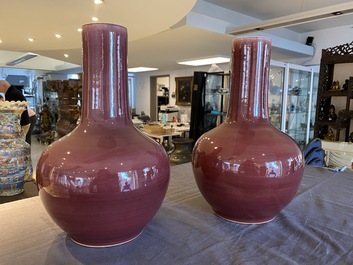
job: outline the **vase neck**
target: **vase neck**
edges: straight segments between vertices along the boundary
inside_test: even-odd
[[[271,50],[271,43],[270,39],[262,37],[249,37],[243,38],[234,39],[232,43],[231,88],[229,106],[227,117],[231,120],[246,120],[250,121],[257,120],[264,120],[268,121],[268,110],[267,95],[269,75]]]
[[[83,26],[82,36],[83,46],[83,83],[82,122],[86,119],[101,120],[131,120],[129,111],[128,100],[127,49],[127,30],[123,27],[111,24],[101,23],[88,24]]]

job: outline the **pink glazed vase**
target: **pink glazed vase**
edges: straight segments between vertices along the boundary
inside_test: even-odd
[[[155,215],[159,209],[165,196],[169,181],[170,171],[169,158],[163,147],[142,133],[133,125],[130,115],[128,103],[127,44],[127,30],[121,26],[103,23],[84,25],[82,34],[83,46],[83,93],[81,122],[72,132],[53,143],[43,151],[37,165],[36,174],[40,198],[45,208],[54,221],[65,231],[74,242],[87,246],[99,247],[117,245],[127,242],[137,237],[146,225]]]
[[[261,37],[234,38],[232,45],[231,85],[228,111],[226,121],[219,126],[201,136],[194,147],[192,157],[192,166],[195,179],[201,193],[212,208],[215,214],[225,219],[236,222],[253,224],[269,222],[294,198],[302,178],[304,166],[302,151],[294,140],[271,125],[268,119],[268,107],[267,98],[269,79],[271,44],[270,39]]]

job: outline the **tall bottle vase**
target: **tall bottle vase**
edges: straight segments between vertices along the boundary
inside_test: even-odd
[[[65,231],[74,242],[85,246],[98,247],[112,246],[125,243],[139,236],[144,228],[160,208],[168,187],[170,171],[169,158],[163,147],[141,132],[133,125],[128,106],[127,43],[127,29],[121,26],[107,23],[95,23],[82,26],[83,56],[83,72],[82,115],[80,124],[70,133],[51,144],[43,152],[37,164],[37,183],[41,200],[52,219]]]
[[[216,215],[228,220],[241,223],[262,223],[271,221],[283,208],[289,204],[296,194],[302,178],[304,166],[302,151],[294,140],[271,125],[268,118],[268,105],[267,100],[271,47],[270,39],[263,37],[248,37],[233,39],[232,46],[231,86],[229,104],[226,120],[219,126],[201,136],[196,143],[193,150],[192,165],[196,182],[201,193],[210,205]]]

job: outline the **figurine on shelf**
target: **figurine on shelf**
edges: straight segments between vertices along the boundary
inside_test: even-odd
[[[333,81],[331,88],[332,91],[336,91],[340,90],[340,84],[338,80],[337,81]]]
[[[348,87],[349,79],[346,79],[345,82],[342,87],[343,90],[346,91],[348,90]]]
[[[279,107],[275,99],[272,99],[272,104],[270,110],[270,114],[278,114],[279,112]]]
[[[331,104],[329,108],[328,116],[328,120],[331,121],[335,121],[337,118],[337,114],[335,112],[335,106]]]
[[[324,137],[324,140],[330,141],[334,141],[334,134],[332,130],[330,128],[328,132]]]
[[[301,93],[301,88],[297,86],[296,86],[289,91],[291,95],[294,95],[299,96]]]

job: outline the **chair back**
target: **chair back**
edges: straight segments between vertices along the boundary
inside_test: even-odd
[[[319,138],[315,138],[307,144],[303,151],[304,158],[305,160],[305,164],[310,165],[320,166],[324,166],[325,164],[325,159],[324,161],[325,156],[325,152],[322,148],[322,144],[320,139]]]

